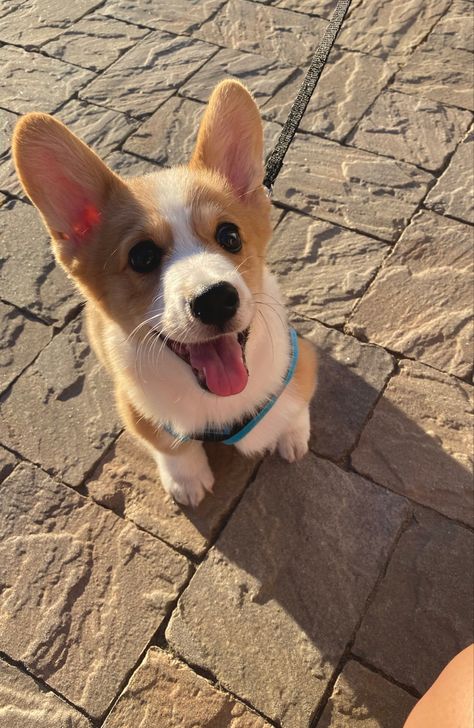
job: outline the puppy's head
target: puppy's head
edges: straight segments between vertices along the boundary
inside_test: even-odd
[[[263,171],[262,128],[257,106],[246,89],[235,81],[219,83],[208,103],[189,165],[160,171],[144,177],[125,180],[113,173],[95,153],[50,115],[33,113],[22,118],[15,129],[13,150],[17,171],[26,193],[37,207],[51,235],[56,258],[77,283],[89,300],[123,328],[125,333],[143,341],[144,337],[160,337],[165,365],[182,367],[183,374],[210,392],[220,396],[236,394],[244,389],[248,376],[245,363],[245,341],[255,313],[255,296],[260,292],[265,246],[270,235],[269,202],[262,186]]]

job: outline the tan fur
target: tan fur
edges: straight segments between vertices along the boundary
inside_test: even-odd
[[[116,391],[116,399],[119,411],[125,424],[130,432],[134,434],[138,439],[143,441],[148,444],[154,449],[158,450],[163,453],[174,455],[184,451],[190,447],[190,443],[186,442],[176,445],[175,439],[161,428],[155,426],[136,410],[125,393],[119,387]]]
[[[299,354],[298,360],[294,376],[294,382],[300,396],[304,402],[309,402],[314,394],[316,385],[317,359],[314,347],[306,340],[298,336]]]

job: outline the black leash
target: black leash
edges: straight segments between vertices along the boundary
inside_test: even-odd
[[[278,140],[273,150],[267,159],[263,184],[271,194],[275,181],[282,167],[284,158],[292,141],[326,63],[327,59],[341,27],[345,16],[352,0],[338,0],[337,4],[328,26],[314,55],[307,73],[281,132]]]

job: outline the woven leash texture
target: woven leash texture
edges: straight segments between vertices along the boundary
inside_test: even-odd
[[[338,0],[334,13],[319,45],[314,55],[307,73],[281,132],[275,147],[267,159],[263,183],[266,188],[271,191],[276,178],[280,171],[286,154],[309,102],[318,82],[327,60],[329,54],[338,34],[347,11],[352,0]]]

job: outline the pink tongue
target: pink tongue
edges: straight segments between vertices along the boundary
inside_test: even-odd
[[[245,387],[248,380],[248,374],[243,360],[241,347],[234,335],[226,335],[212,341],[189,345],[190,360],[192,367],[203,371],[208,389],[213,393],[220,396],[227,396],[240,393]]]

